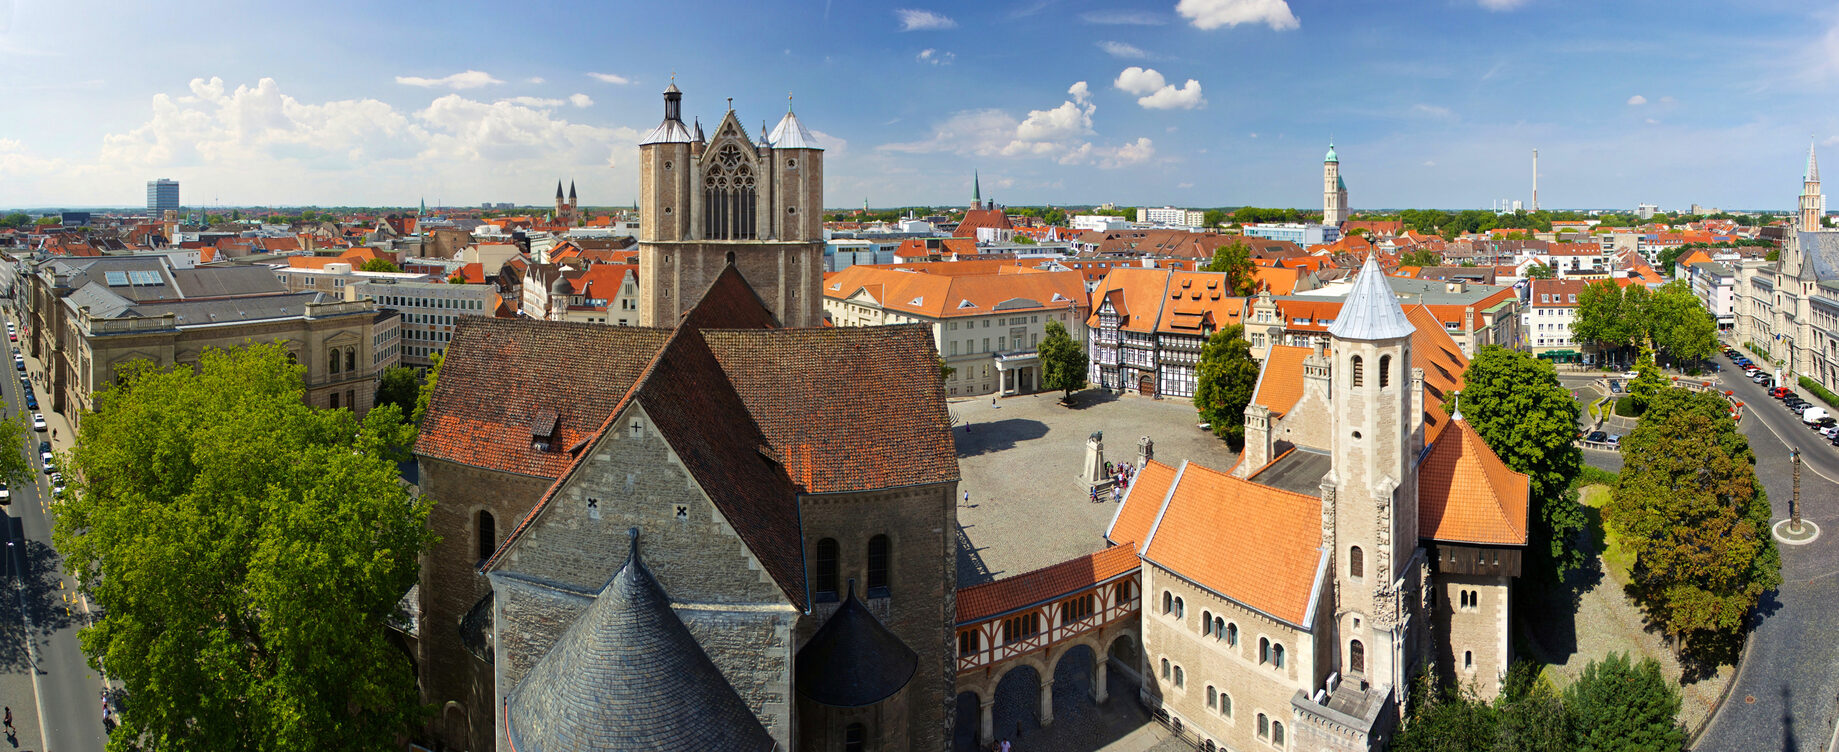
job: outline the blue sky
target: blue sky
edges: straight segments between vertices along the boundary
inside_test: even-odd
[[[1333,137],[1354,207],[1487,208],[1494,199],[1531,199],[1531,149],[1540,149],[1540,201],[1547,208],[1631,208],[1637,203],[1792,209],[1810,136],[1839,161],[1839,9],[1829,3],[1518,0],[1155,0],[992,0],[987,2],[800,0],[640,3],[102,3],[79,0],[0,0],[0,206],[137,205],[152,177],[180,179],[187,205],[411,204],[549,201],[558,178],[577,182],[584,205],[630,203],[637,191],[635,142],[661,118],[660,92],[675,72],[687,113],[718,120],[729,98],[750,129],[782,115],[789,91],[800,117],[827,148],[827,206],[962,204],[979,169],[985,197],[1008,203],[1320,206],[1322,152]]]

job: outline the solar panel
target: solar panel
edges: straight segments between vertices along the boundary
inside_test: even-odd
[[[159,286],[162,282],[158,273],[153,271],[130,271],[129,275],[135,285]]]
[[[130,283],[128,274],[120,271],[107,271],[105,274],[105,279],[108,286],[128,286]]]

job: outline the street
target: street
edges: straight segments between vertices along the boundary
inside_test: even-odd
[[[1780,545],[1783,583],[1773,596],[1765,594],[1738,673],[1726,701],[1694,745],[1699,750],[1767,749],[1772,750],[1831,750],[1839,713],[1839,641],[1832,640],[1831,605],[1839,601],[1839,483],[1839,451],[1806,427],[1777,401],[1733,370],[1726,370],[1719,378],[1747,408],[1741,428],[1757,456],[1756,474],[1769,492],[1773,520],[1787,519],[1793,487],[1787,445],[1802,451],[1802,517],[1820,526],[1821,536],[1806,545]]]
[[[0,696],[12,714],[15,730],[8,740],[12,749],[64,752],[101,752],[106,743],[101,701],[102,679],[87,664],[76,635],[88,618],[88,606],[76,595],[75,582],[63,573],[61,563],[51,544],[50,484],[37,457],[37,442],[49,440],[49,433],[28,432],[29,445],[14,449],[26,453],[34,472],[31,482],[11,487],[11,504],[5,508],[8,548],[5,567],[14,597],[0,597]],[[24,405],[22,386],[15,370],[0,388],[7,416],[19,415]],[[57,449],[67,449],[71,439],[67,424],[57,417],[46,416],[63,430]]]

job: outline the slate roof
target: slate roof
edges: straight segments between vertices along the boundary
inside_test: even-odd
[[[1802,267],[1801,278],[1824,281],[1839,280],[1839,231],[1800,231],[1795,233],[1794,239],[1805,260]]]
[[[1410,336],[1412,329],[1403,312],[1374,255],[1369,255],[1335,321],[1329,328],[1330,334],[1343,339],[1366,340],[1392,339]]]
[[[629,559],[586,610],[505,699],[502,726],[506,741],[515,752],[556,752],[579,750],[772,750],[775,742],[669,605],[669,598],[638,556],[636,530]]]
[[[1465,421],[1455,420],[1422,461],[1418,475],[1420,537],[1441,541],[1490,545],[1525,545],[1528,541],[1529,477],[1508,468]]]
[[[254,321],[304,316],[306,304],[324,302],[324,294],[317,291],[279,295],[236,296],[224,298],[136,303],[123,314],[127,316],[156,317],[170,313],[175,315],[175,322],[179,327]]]
[[[1025,573],[960,589],[956,598],[956,621],[960,626],[1019,609],[1053,600],[1088,588],[1139,568],[1136,539],[1130,538],[1115,546]],[[1158,469],[1166,492],[1166,481],[1174,473],[1168,466],[1153,462],[1139,474],[1138,483],[1146,482],[1152,466]],[[1163,494],[1152,492],[1145,493],[1145,498],[1154,497],[1154,506],[1144,504],[1153,513],[1159,506]],[[1131,493],[1136,493],[1138,486],[1133,485]]]
[[[863,707],[883,701],[905,687],[914,675],[918,664],[918,654],[884,626],[856,597],[852,580],[845,600],[798,652],[795,661],[795,682],[798,694],[823,705],[845,708]]]
[[[1325,568],[1326,553],[1321,546],[1321,499],[1263,485],[1185,461],[1143,549],[1142,558],[1227,598],[1293,625],[1309,626]]]
[[[204,298],[272,294],[286,292],[287,288],[270,269],[263,267],[214,267],[210,268],[178,269],[171,271],[172,283],[184,298]]]
[[[772,131],[768,139],[774,148],[785,149],[821,149],[812,134],[805,128],[790,109]]]

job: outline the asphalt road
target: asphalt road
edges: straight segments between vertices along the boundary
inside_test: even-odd
[[[1787,445],[1802,449],[1801,515],[1821,527],[1821,535],[1809,545],[1781,545],[1783,583],[1776,593],[1765,597],[1743,661],[1728,698],[1695,745],[1697,750],[1831,750],[1839,711],[1839,647],[1833,605],[1839,602],[1839,483],[1839,451],[1808,429],[1761,388],[1727,371],[1721,379],[1749,409],[1742,426],[1757,456],[1757,474],[1769,492],[1774,520],[1787,519],[1793,484]]]
[[[4,508],[8,546],[5,567],[15,598],[0,597],[0,673],[0,689],[14,714],[18,733],[8,748],[60,752],[102,752],[107,740],[101,705],[102,678],[88,666],[78,644],[77,631],[87,623],[88,607],[76,594],[75,582],[66,576],[51,544],[50,485],[46,475],[37,471],[32,483],[11,487],[11,503]],[[24,406],[24,395],[16,371],[9,371],[0,381],[0,396],[4,397],[6,416],[17,415]],[[42,469],[36,452],[38,442],[47,440],[48,434],[33,433],[30,446],[15,449],[26,452],[35,471]],[[29,743],[34,736],[41,741],[36,748]]]

